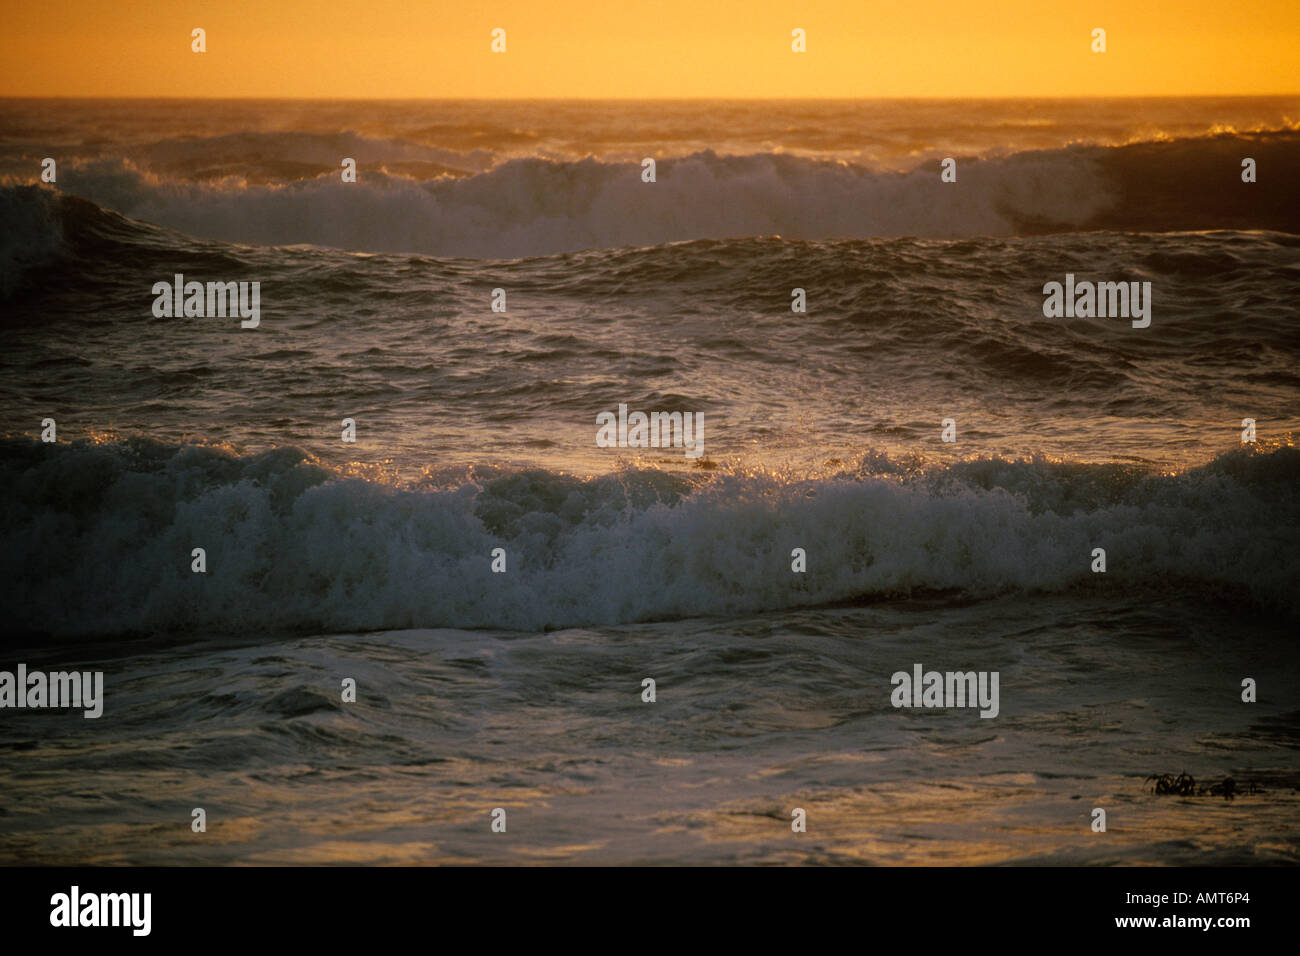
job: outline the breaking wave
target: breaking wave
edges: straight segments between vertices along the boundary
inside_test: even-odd
[[[224,448],[136,440],[43,444],[25,438],[0,442],[0,480],[5,488],[0,573],[3,612],[18,632],[60,634],[302,632],[444,627],[536,630],[742,613],[945,590],[979,599],[1004,593],[1188,587],[1221,591],[1288,614],[1300,614],[1300,562],[1278,558],[1296,554],[1300,524],[1300,449],[1236,450],[1183,474],[1159,474],[1126,466],[984,459],[918,470],[875,454],[833,474],[802,479],[759,473],[699,475],[637,469],[587,479],[543,470],[433,472],[419,482],[395,485],[346,476],[293,447],[242,456]],[[1106,548],[1107,574],[1091,573],[1091,552]],[[806,549],[807,573],[791,573],[791,551]],[[206,549],[206,574],[191,572],[191,552]],[[505,549],[506,573],[490,571],[495,548]]]
[[[286,168],[223,174],[219,154],[207,179],[165,177],[125,158],[95,159],[60,169],[59,189],[130,217],[200,237],[263,245],[309,244],[358,251],[507,258],[701,239],[777,235],[793,239],[1005,236],[1086,230],[1141,231],[1248,229],[1300,232],[1300,131],[1286,130],[1255,134],[1224,133],[1195,139],[1032,151],[958,162],[957,183],[943,183],[932,162],[907,172],[885,172],[850,163],[780,154],[720,155],[707,151],[659,161],[656,183],[643,183],[639,163],[519,157],[487,168],[485,157],[408,145],[372,170],[363,166],[358,183],[343,184],[336,169],[316,176],[318,167],[291,162]],[[1248,187],[1247,201],[1228,188],[1243,155],[1251,155],[1269,174]],[[12,258],[12,246],[32,224],[6,216],[0,256]],[[314,141],[309,144],[324,158],[358,144]]]

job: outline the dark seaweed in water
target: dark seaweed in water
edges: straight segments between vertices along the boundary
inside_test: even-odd
[[[1222,796],[1230,802],[1236,795],[1257,794],[1264,791],[1253,783],[1248,783],[1243,786],[1237,784],[1233,777],[1225,777],[1221,782],[1197,789],[1195,778],[1184,772],[1176,776],[1169,774],[1152,775],[1146,778],[1144,782],[1152,781],[1151,792],[1161,795],[1170,794],[1184,796]]]

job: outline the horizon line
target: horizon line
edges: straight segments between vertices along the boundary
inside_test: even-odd
[[[513,102],[581,102],[604,103],[635,102],[827,102],[892,101],[904,102],[927,101],[957,102],[961,101],[1096,100],[1158,100],[1300,98],[1300,90],[1291,92],[1247,93],[1124,94],[988,95],[884,95],[771,97],[713,95],[703,96],[548,96],[368,96],[215,96],[64,94],[29,95],[0,93],[0,100],[34,100],[157,101],[162,100],[228,102],[237,101],[260,102]]]

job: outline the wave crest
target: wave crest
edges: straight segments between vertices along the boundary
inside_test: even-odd
[[[773,235],[796,239],[1007,236],[1083,230],[1148,231],[1243,229],[1300,232],[1300,130],[1284,130],[1108,147],[1080,146],[958,161],[956,183],[942,183],[935,162],[904,172],[888,172],[842,162],[780,154],[720,155],[707,151],[659,161],[655,183],[644,183],[638,163],[518,158],[474,172],[487,158],[453,154],[411,144],[361,170],[359,182],[342,184],[337,170],[315,176],[318,167],[295,160],[287,170],[250,172],[247,161],[233,166],[244,171],[202,179],[166,177],[119,158],[68,164],[60,169],[60,189],[126,215],[204,238],[265,245],[307,244],[360,251],[499,258],[547,255],[595,248],[642,247],[703,238],[721,239]],[[302,134],[307,152],[321,159],[363,144]],[[1237,184],[1235,171],[1246,154],[1268,171],[1256,184]],[[199,162],[190,143],[158,145],[173,164]],[[244,143],[243,135],[220,138],[227,152]],[[5,228],[18,236],[28,227],[20,221]],[[219,155],[208,172],[223,168]]]
[[[636,470],[586,479],[541,470],[446,473],[406,487],[341,476],[292,447],[256,454],[146,440],[46,445],[16,438],[0,443],[0,471],[6,488],[0,575],[5,612],[20,630],[76,635],[133,632],[339,631],[423,627],[546,629],[754,612],[939,589],[979,598],[1004,593],[1186,585],[1224,589],[1293,615],[1300,612],[1300,566],[1291,560],[1300,523],[1300,449],[1236,450],[1180,475],[1156,475],[1125,467],[991,459],[919,471],[877,455],[833,476],[797,480],[765,474],[688,475]],[[791,549],[806,548],[808,573],[791,573]],[[207,574],[190,572],[191,549],[206,548]],[[1107,550],[1108,574],[1090,573],[1094,547]],[[506,549],[507,573],[490,572],[492,549]]]

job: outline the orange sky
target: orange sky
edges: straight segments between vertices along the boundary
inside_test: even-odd
[[[1044,0],[871,2],[867,0],[645,0],[479,0],[456,3],[398,0],[165,0],[159,3],[68,0],[55,4],[8,2],[0,23],[0,95],[241,97],[806,97],[1155,95],[1296,93],[1300,88],[1300,0],[1258,0],[1237,4],[1219,0]],[[208,53],[190,52],[191,28],[206,28]],[[507,53],[489,52],[492,28],[507,29]],[[1090,52],[1092,28],[1106,28],[1108,52]],[[808,53],[791,53],[791,29],[807,31]]]

